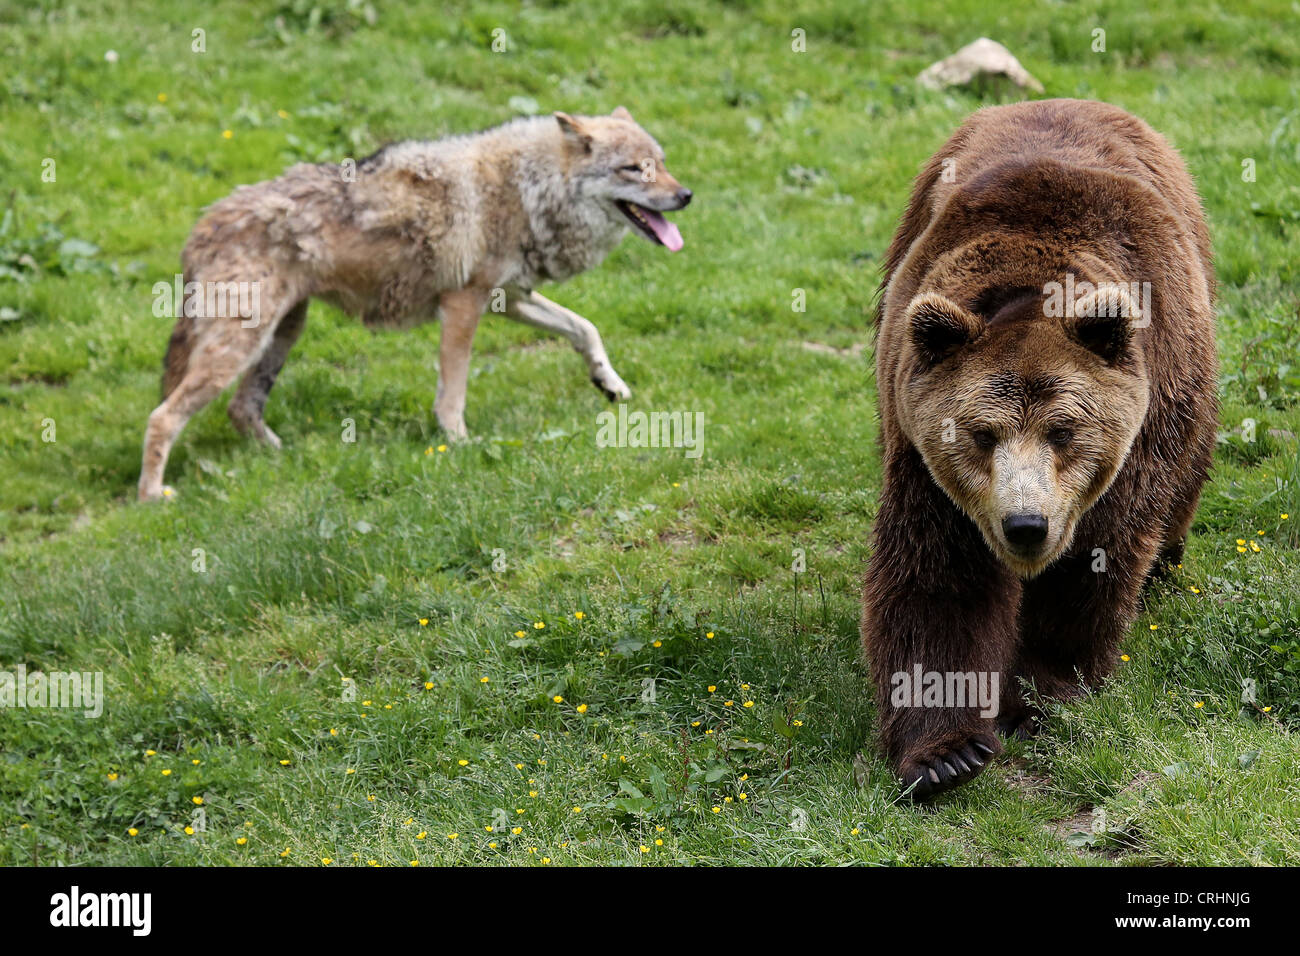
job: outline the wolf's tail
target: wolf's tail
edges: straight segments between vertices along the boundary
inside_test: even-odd
[[[190,355],[194,344],[194,319],[186,314],[185,303],[182,301],[182,307],[169,341],[163,364],[162,389],[162,398],[165,400],[183,379],[188,369]],[[183,277],[182,288],[186,281]]]

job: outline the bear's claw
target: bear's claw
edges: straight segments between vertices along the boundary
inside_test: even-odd
[[[987,762],[999,749],[996,740],[988,741],[982,735],[980,739],[971,738],[953,745],[936,748],[930,754],[905,760],[902,765],[900,776],[905,791],[914,799],[926,799],[948,789],[964,784],[982,772]]]

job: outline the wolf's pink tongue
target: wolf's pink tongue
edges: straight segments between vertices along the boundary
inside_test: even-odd
[[[655,234],[670,251],[678,251],[683,247],[684,243],[678,227],[656,211],[641,207],[641,213]]]

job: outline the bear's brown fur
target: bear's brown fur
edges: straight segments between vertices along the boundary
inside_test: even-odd
[[[1144,122],[1111,105],[1088,101],[1050,100],[988,108],[973,114],[923,169],[886,260],[876,354],[885,481],[864,592],[862,635],[873,668],[883,748],[905,785],[918,797],[970,780],[1001,747],[996,731],[1024,736],[1036,721],[1027,688],[1044,697],[1068,697],[1105,677],[1136,612],[1142,586],[1159,561],[1178,561],[1210,463],[1217,419],[1212,253],[1198,197],[1180,156]],[[1001,695],[996,719],[950,695],[941,706],[924,706],[897,689],[919,671],[997,676]],[[1082,294],[1072,311],[1054,283]]]

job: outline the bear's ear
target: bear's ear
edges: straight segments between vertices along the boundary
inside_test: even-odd
[[[980,319],[950,299],[936,293],[925,293],[911,301],[906,314],[912,341],[921,360],[926,366],[933,366],[974,340],[984,330]]]
[[[1119,364],[1129,353],[1133,340],[1133,330],[1142,318],[1140,310],[1126,291],[1118,285],[1104,285],[1073,303],[1073,315],[1066,319],[1065,329],[1070,338],[1111,365]]]
[[[592,143],[592,137],[579,119],[561,111],[555,111],[554,116],[567,141],[589,151]]]

